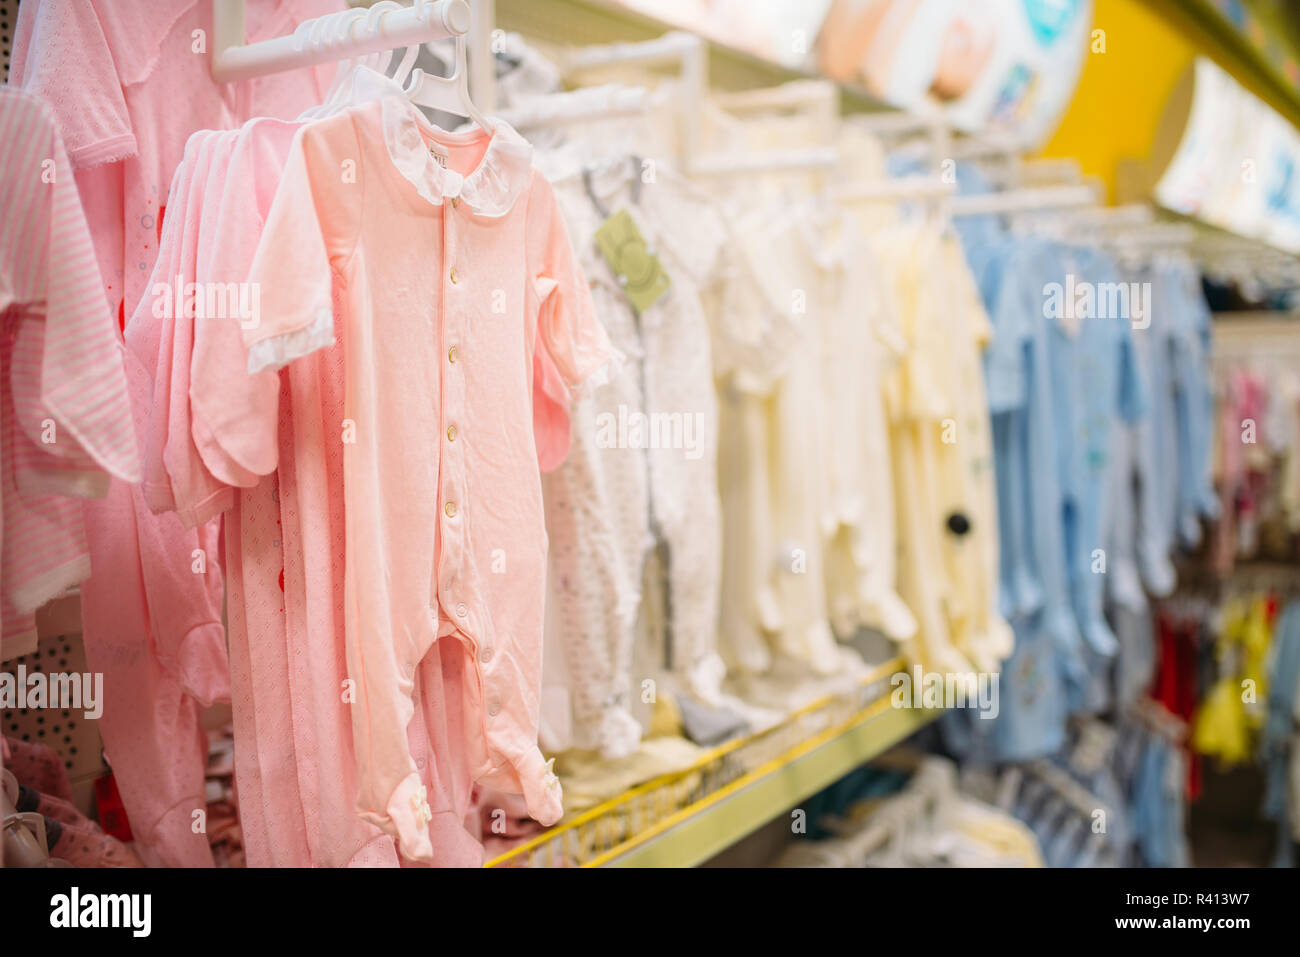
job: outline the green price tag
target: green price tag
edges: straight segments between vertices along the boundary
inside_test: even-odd
[[[595,233],[595,239],[599,248],[617,277],[618,281],[629,301],[638,314],[642,314],[659,300],[670,287],[669,279],[656,255],[651,252],[630,213],[624,209],[608,217]]]

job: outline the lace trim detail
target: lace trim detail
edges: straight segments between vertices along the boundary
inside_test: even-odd
[[[266,369],[278,370],[294,360],[321,349],[332,347],[335,343],[332,311],[322,309],[312,323],[301,329],[260,340],[249,345],[247,370],[250,375],[254,375]]]
[[[621,375],[627,362],[627,355],[617,348],[611,346],[611,352],[607,360],[585,377],[572,391],[572,400],[577,401],[591,396],[597,389],[614,381]]]

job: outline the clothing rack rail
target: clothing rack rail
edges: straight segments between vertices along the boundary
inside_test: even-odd
[[[214,80],[232,82],[277,72],[317,65],[437,40],[466,36],[471,28],[471,11],[465,0],[419,0],[413,7],[382,13],[372,25],[363,24],[364,10],[356,11],[358,18],[342,41],[317,45],[306,42],[313,26],[326,18],[305,21],[294,33],[250,44],[244,43],[246,0],[213,0],[213,15],[211,69]]]

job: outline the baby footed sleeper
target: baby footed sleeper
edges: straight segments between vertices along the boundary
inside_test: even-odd
[[[341,374],[343,416],[317,426],[341,441],[342,470],[328,470],[321,493],[343,501],[345,546],[340,601],[362,817],[396,839],[405,859],[431,860],[427,790],[408,742],[418,667],[434,649],[450,682],[440,705],[462,732],[456,744],[476,781],[509,793],[522,793],[533,818],[550,825],[561,816],[560,785],[537,746],[546,546],[538,458],[553,432],[537,432],[535,391],[559,410],[604,378],[617,355],[598,322],[549,184],[533,169],[531,147],[504,123],[464,133],[446,133],[429,125],[409,103],[387,96],[301,128],[295,137],[248,278],[262,289],[261,321],[246,334],[248,373],[289,365],[342,339],[342,367],[322,368],[295,386],[294,414]]]

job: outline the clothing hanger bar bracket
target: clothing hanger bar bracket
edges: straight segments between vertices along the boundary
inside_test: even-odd
[[[723,154],[704,157],[690,167],[691,176],[713,176],[752,172],[773,172],[803,170],[830,169],[839,163],[839,152],[833,147],[807,149],[777,150],[758,153]]]
[[[233,82],[284,71],[317,65],[447,38],[464,36],[470,31],[471,13],[466,0],[440,0],[382,14],[373,29],[367,30],[358,22],[343,42],[316,46],[307,41],[314,20],[305,21],[294,33],[250,44],[245,43],[245,0],[214,0],[211,65],[213,78],[221,82]]]
[[[839,202],[890,202],[900,200],[921,200],[942,198],[953,194],[957,186],[937,176],[917,174],[893,179],[887,179],[876,182],[846,183],[832,189],[832,196]]]
[[[577,124],[599,120],[644,116],[650,106],[650,95],[643,87],[615,88],[605,102],[581,105],[574,108],[560,108],[541,112],[534,104],[498,111],[497,116],[516,129],[536,129]]]
[[[949,211],[952,216],[993,215],[1029,211],[1094,205],[1098,200],[1097,192],[1089,185],[1040,187],[1011,190],[1005,192],[956,196],[949,200]]]
[[[817,108],[832,110],[838,117],[839,107],[839,88],[834,84],[819,80],[796,80],[775,87],[726,92],[715,94],[712,101],[727,112],[736,113],[788,110],[802,110]]]
[[[681,65],[689,58],[704,55],[705,45],[701,37],[682,31],[671,31],[656,39],[642,42],[616,43],[581,47],[564,56],[562,64],[565,71],[578,71],[620,64],[635,64],[644,66],[663,65]]]
[[[877,136],[891,136],[895,137],[928,132],[936,127],[948,128],[948,120],[940,110],[922,112],[894,111],[883,111],[876,113],[855,115],[845,120],[857,128]]]
[[[1181,223],[1151,223],[1132,227],[1116,232],[1110,232],[1108,238],[1111,242],[1123,245],[1148,247],[1153,246],[1189,246],[1197,240],[1198,230],[1192,225]]]
[[[1149,225],[1156,221],[1154,208],[1145,204],[1129,204],[1121,206],[1081,209],[1069,215],[1070,225],[1085,228],[1107,229]]]

